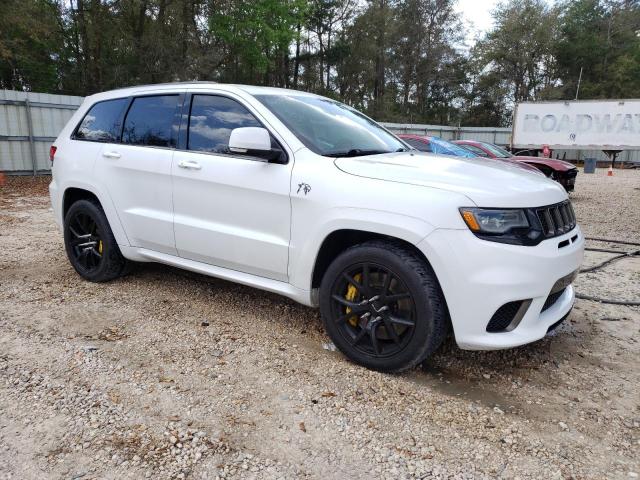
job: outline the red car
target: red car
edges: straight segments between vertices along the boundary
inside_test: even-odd
[[[496,145],[490,143],[471,140],[458,140],[453,142],[458,145],[479,156],[497,159],[508,159],[520,162],[536,167],[548,177],[558,182],[569,192],[574,190],[575,182],[578,170],[573,164],[560,160],[529,156],[516,156],[504,149]]]
[[[446,155],[450,155],[468,158],[475,158],[482,156],[467,149],[462,146],[442,139],[438,137],[417,135],[413,134],[398,134],[397,136],[414,148],[420,151]],[[541,173],[539,169],[522,162],[516,161],[511,158],[499,159],[506,163],[519,166],[524,169],[534,171],[539,174]]]

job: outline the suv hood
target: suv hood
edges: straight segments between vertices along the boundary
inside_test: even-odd
[[[345,173],[374,179],[397,182],[446,190],[465,195],[479,207],[494,207],[511,208],[544,206],[560,202],[568,198],[563,186],[534,172],[527,171],[518,166],[483,158],[468,158],[429,154],[418,152],[400,152],[380,155],[342,158],[335,159],[335,165]]]

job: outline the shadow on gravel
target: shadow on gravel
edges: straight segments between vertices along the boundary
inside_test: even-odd
[[[467,351],[459,349],[452,337],[446,340],[442,347],[418,369],[401,375],[405,380],[437,390],[449,396],[462,397],[489,407],[498,407],[504,410],[520,409],[520,405],[514,405],[514,398],[497,392],[505,392],[504,386],[497,383],[511,382],[518,378],[549,383],[558,367],[558,361],[553,351],[570,351],[572,347],[569,339],[572,325],[563,325],[543,339],[532,344],[508,350],[488,351]],[[171,290],[180,282],[180,291],[185,292],[185,301],[189,302],[189,296],[202,301],[203,296],[211,295],[211,301],[224,308],[225,301],[231,298],[238,302],[251,302],[251,310],[258,315],[264,310],[264,318],[284,329],[289,329],[292,323],[296,323],[299,347],[312,350],[314,355],[327,354],[317,342],[317,336],[311,341],[307,332],[311,329],[316,329],[324,335],[318,310],[306,307],[279,295],[219,279],[159,264],[136,264],[126,281],[161,283]]]

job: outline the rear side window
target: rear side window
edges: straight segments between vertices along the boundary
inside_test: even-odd
[[[122,139],[123,143],[135,145],[170,147],[175,146],[175,139],[177,135],[177,130],[174,131],[174,119],[179,97],[178,95],[165,95],[163,96],[155,96],[139,97],[134,99],[125,118]]]
[[[427,152],[431,152],[432,150],[429,143],[426,143],[418,140],[405,138],[404,141],[413,147],[420,151]]]
[[[99,142],[117,142],[120,134],[122,113],[128,101],[126,98],[98,102],[92,106],[83,119],[77,129],[73,137],[75,139],[87,140]]]
[[[193,95],[189,121],[188,140],[187,149],[215,153],[228,153],[228,144],[231,132],[234,128],[247,127],[262,127],[261,123],[242,105],[236,101],[222,96],[204,95]]]

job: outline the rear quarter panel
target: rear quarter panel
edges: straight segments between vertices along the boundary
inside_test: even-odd
[[[57,147],[55,158],[52,168],[52,180],[49,188],[52,206],[56,222],[61,229],[63,222],[63,205],[66,192],[71,188],[83,189],[95,195],[98,199],[107,217],[115,238],[119,245],[128,246],[129,242],[119,219],[113,203],[102,180],[94,176],[95,163],[104,143],[76,140],[70,138],[73,132],[88,110],[97,100],[97,96],[91,96],[86,98],[84,102],[72,117],[57,138],[53,145]]]

